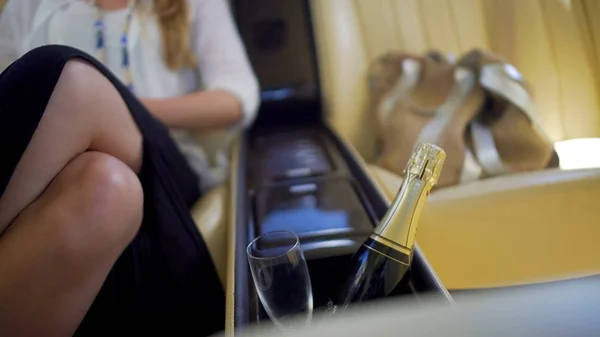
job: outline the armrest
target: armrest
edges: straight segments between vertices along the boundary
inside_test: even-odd
[[[227,188],[223,185],[213,189],[203,196],[192,208],[192,216],[206,244],[222,285],[225,286],[227,271],[227,253],[226,220],[225,205],[227,192]]]
[[[418,241],[424,253],[448,289],[454,290],[518,285],[572,278],[600,273],[600,249],[597,249],[600,235],[600,169],[570,170],[548,170],[500,177],[447,188],[433,192],[421,218]],[[401,178],[378,167],[371,167],[372,173],[391,199],[401,183]]]

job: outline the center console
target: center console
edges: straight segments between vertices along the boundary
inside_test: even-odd
[[[349,144],[336,134],[324,121],[321,109],[317,68],[311,31],[310,10],[307,0],[240,0],[232,2],[235,16],[250,57],[263,89],[263,104],[254,127],[243,135],[233,151],[232,174],[230,181],[230,249],[227,291],[227,332],[233,333],[248,326],[268,319],[258,299],[248,265],[245,247],[256,237],[272,230],[289,230],[298,234],[309,267],[315,308],[322,307],[339,292],[341,286],[349,274],[350,257],[366,239],[388,208],[388,204],[372,179],[365,165]],[[396,296],[413,296],[423,293],[437,294],[451,302],[450,296],[417,246],[406,289],[397,292]],[[272,64],[283,73],[273,74]],[[285,76],[285,69],[290,69],[289,77]]]

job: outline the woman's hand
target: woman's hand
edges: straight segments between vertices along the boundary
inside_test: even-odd
[[[240,122],[243,118],[242,105],[237,97],[225,90],[212,90],[208,91],[202,91],[174,98],[158,99],[141,98],[140,100],[153,116],[161,121],[170,128],[192,128],[215,129],[228,127]]]
[[[190,27],[195,38],[193,51],[198,61],[197,70],[201,77],[203,86],[206,90],[168,99],[140,99],[152,115],[171,128],[193,128],[214,129],[230,127],[240,123],[248,124],[256,115],[260,99],[260,92],[257,79],[253,72],[242,42],[230,12],[226,1],[218,0],[207,0],[205,1],[190,1],[192,16]]]

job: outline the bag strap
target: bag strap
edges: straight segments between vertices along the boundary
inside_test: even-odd
[[[518,107],[530,121],[534,130],[549,143],[550,140],[541,127],[535,111],[535,106],[528,91],[524,88],[522,76],[515,67],[509,64],[501,63],[492,63],[482,67],[479,81],[483,88],[492,92],[505,98],[512,104]],[[497,150],[493,135],[491,129],[487,126],[477,121],[471,122],[471,132],[475,153],[480,163],[488,174],[493,175],[502,175],[512,172],[511,168],[503,162]]]
[[[522,76],[515,67],[509,64],[499,63],[492,63],[482,67],[480,78],[480,84],[486,89],[505,98],[518,107],[533,124],[540,125],[535,109],[535,105],[531,98],[529,92],[524,88]]]
[[[462,105],[477,82],[475,74],[467,68],[457,68],[454,73],[455,80],[455,84],[448,98],[444,104],[435,111],[435,116],[421,131],[415,143],[424,142],[436,143],[442,130],[450,120],[452,113]],[[378,112],[378,117],[381,123],[386,123],[390,115],[400,100],[410,93],[410,92],[418,83],[420,79],[422,67],[421,62],[411,58],[407,58],[402,63],[402,74],[397,80],[391,92],[380,104]],[[466,148],[462,171],[460,177],[460,183],[477,180],[481,177],[483,169],[479,164],[470,149]]]
[[[459,183],[464,183],[479,180],[483,173],[483,169],[481,165],[477,161],[475,157],[469,148],[465,148],[465,156],[461,173],[459,180]]]
[[[421,131],[415,144],[422,142],[438,143],[439,136],[451,120],[453,113],[462,106],[473,88],[477,83],[475,74],[471,71],[465,68],[457,67],[454,73],[455,83],[449,96],[445,103],[436,110],[435,116]],[[466,148],[465,156],[460,178],[460,183],[476,180],[478,180],[482,173],[482,169],[475,159],[470,150]]]
[[[391,94],[386,97],[380,104],[378,114],[381,123],[383,124],[387,123],[389,116],[396,106],[399,100],[408,94],[417,84],[420,78],[422,66],[420,62],[412,58],[408,58],[402,61],[402,71],[401,75],[397,80],[392,90]]]
[[[476,157],[485,172],[493,176],[507,174],[511,172],[511,170],[502,160],[497,150],[493,135],[489,127],[475,120],[471,122],[470,127],[473,145]]]

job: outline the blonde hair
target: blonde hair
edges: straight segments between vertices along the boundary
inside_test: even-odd
[[[191,67],[195,66],[197,61],[191,49],[190,42],[190,10],[187,0],[153,0],[153,11],[158,21],[162,37],[163,51],[163,59],[168,68],[172,70],[178,70],[182,68]]]

